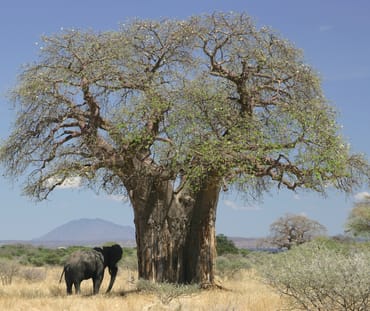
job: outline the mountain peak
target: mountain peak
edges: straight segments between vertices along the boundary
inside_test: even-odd
[[[51,242],[72,241],[77,243],[86,242],[105,242],[116,241],[135,240],[135,231],[133,227],[119,225],[109,221],[98,218],[95,219],[83,218],[77,220],[73,220],[56,228],[44,235],[34,240],[41,242]]]

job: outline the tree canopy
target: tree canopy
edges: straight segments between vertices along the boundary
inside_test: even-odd
[[[348,147],[340,135],[335,112],[323,96],[317,73],[305,63],[300,50],[268,28],[257,29],[246,14],[217,14],[196,16],[184,21],[172,20],[135,20],[121,26],[118,31],[102,32],[69,30],[43,38],[43,46],[37,61],[25,67],[10,95],[18,112],[13,131],[1,148],[1,159],[10,175],[28,174],[25,193],[43,200],[57,185],[72,176],[79,176],[89,185],[112,192],[122,190],[122,182],[128,184],[135,179],[133,167],[135,161],[143,162],[145,173],[178,182],[180,188],[186,183],[191,184],[211,171],[222,179],[225,188],[232,184],[255,195],[269,189],[272,181],[293,190],[302,187],[324,192],[328,184],[347,191],[358,183],[362,174],[368,175],[368,166],[360,155],[350,155]]]

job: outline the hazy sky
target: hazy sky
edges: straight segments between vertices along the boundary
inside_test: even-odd
[[[0,50],[0,139],[5,139],[9,135],[14,116],[12,108],[5,96],[6,91],[14,85],[22,65],[36,60],[41,36],[56,33],[69,28],[89,29],[100,31],[118,29],[118,24],[135,17],[157,19],[164,18],[185,18],[192,15],[217,11],[229,11],[244,12],[253,17],[258,26],[269,26],[303,50],[306,62],[315,68],[322,76],[324,93],[340,113],[338,122],[343,125],[343,135],[351,144],[353,151],[370,155],[370,142],[368,137],[370,130],[370,0],[312,0],[308,1],[290,0],[191,0],[184,1],[168,0],[79,0],[54,1],[50,0],[1,0],[0,5],[0,38],[2,42]],[[102,218],[120,224],[133,226],[133,216],[130,204],[121,202],[119,197],[109,197],[103,194],[98,195],[88,190],[78,188],[76,183],[57,190],[50,196],[48,201],[36,204],[21,194],[21,181],[12,183],[0,175],[0,239],[30,239],[35,238],[68,221],[80,218]],[[369,188],[363,188],[353,195],[347,196],[333,191],[325,198],[309,193],[295,193],[284,190],[266,194],[262,202],[248,202],[241,196],[234,193],[223,194],[220,199],[217,217],[217,232],[232,236],[258,237],[267,235],[271,222],[288,212],[303,214],[320,222],[327,227],[330,234],[343,234],[343,225],[356,197],[360,197],[362,192],[369,192]]]

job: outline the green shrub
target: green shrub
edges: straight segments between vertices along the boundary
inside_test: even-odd
[[[232,240],[228,239],[225,235],[221,234],[220,234],[216,236],[216,247],[217,253],[218,255],[229,254],[237,254],[239,251]]]
[[[250,259],[240,255],[232,254],[227,254],[222,256],[218,256],[218,257],[216,261],[217,274],[223,277],[234,277],[237,272],[243,269],[249,269],[252,267],[252,263]]]
[[[28,245],[20,244],[16,244],[14,245],[4,245],[0,247],[0,258],[13,259],[19,259],[31,253],[34,253],[38,251],[35,247]]]
[[[266,282],[279,292],[287,297],[290,306],[298,310],[340,310],[361,311],[370,309],[370,250],[366,247],[357,248],[352,245],[347,244],[342,247],[340,243],[326,240],[321,240],[302,245],[286,252],[269,256],[265,263],[259,267],[260,274]]]
[[[133,270],[137,270],[137,257],[136,248],[128,248],[124,247],[123,250],[122,258],[119,263],[120,266],[124,269]]]
[[[4,245],[0,247],[0,258],[18,261],[24,265],[31,265],[40,267],[46,265],[63,265],[66,258],[68,256],[74,251],[84,247],[79,247],[75,246],[61,249],[54,249],[42,247],[37,247],[30,245],[16,244],[14,245]]]

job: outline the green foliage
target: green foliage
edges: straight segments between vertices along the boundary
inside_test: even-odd
[[[237,273],[239,271],[245,269],[249,269],[253,266],[253,261],[249,258],[241,255],[235,254],[224,254],[226,255],[218,256],[216,262],[217,274],[221,276],[222,277],[234,277]]]
[[[356,236],[366,237],[369,238],[370,236],[370,196],[366,196],[362,201],[356,202],[354,207],[350,212],[346,224],[346,231]]]
[[[280,293],[288,298],[289,304],[295,310],[340,310],[361,311],[370,309],[370,268],[369,264],[370,256],[370,250],[369,246],[357,248],[356,244],[342,243],[326,240],[318,240],[296,247],[289,251],[272,255],[258,268],[263,279]]]
[[[232,240],[228,239],[225,235],[221,234],[220,234],[216,236],[216,247],[217,253],[218,255],[229,254],[237,254],[239,251]]]
[[[19,244],[14,245],[4,245],[0,247],[0,259],[16,262],[23,265],[29,265],[38,267],[47,266],[62,266],[69,255],[73,252],[80,249],[84,249],[87,247],[79,246],[72,246],[65,248],[56,248],[36,247],[31,245]],[[137,270],[137,264],[136,249],[132,248],[124,247],[122,258],[119,266],[133,270]],[[42,270],[31,269],[25,274],[29,274],[31,279],[33,273],[38,274],[37,272]]]
[[[137,264],[138,266],[137,257],[137,253],[136,248],[123,247],[122,249],[123,249],[122,259],[120,260],[119,264],[122,268],[131,270],[133,271],[137,270]]]
[[[187,20],[133,20],[126,23],[117,31],[100,32],[88,31],[66,31],[43,38],[43,47],[36,62],[24,66],[17,84],[10,92],[10,98],[14,102],[17,117],[13,131],[0,148],[0,160],[5,166],[7,175],[14,177],[31,172],[24,190],[26,194],[44,200],[52,190],[70,177],[79,176],[85,185],[110,192],[122,192],[126,180],[136,180],[162,172],[159,178],[180,179],[193,191],[210,174],[241,191],[259,195],[276,183],[289,189],[304,188],[324,192],[328,183],[344,191],[349,191],[369,175],[368,164],[362,156],[350,154],[348,146],[340,135],[335,112],[323,95],[318,74],[305,63],[301,51],[267,27],[257,28],[250,17],[243,13],[216,13],[192,17]],[[144,165],[133,165],[139,158]]]
[[[46,265],[62,265],[67,257],[74,251],[84,247],[78,247],[74,246],[66,248],[61,248],[55,249],[40,247],[35,247],[31,245],[26,245],[18,244],[16,245],[4,245],[0,247],[0,258],[5,258],[18,261],[20,264],[38,266],[38,267]]]

